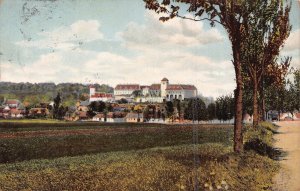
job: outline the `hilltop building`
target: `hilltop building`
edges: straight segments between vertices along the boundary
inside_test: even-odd
[[[116,100],[126,99],[130,102],[134,101],[137,102],[145,102],[160,103],[164,101],[172,101],[173,99],[177,99],[182,100],[195,97],[197,96],[197,89],[194,85],[180,84],[169,84],[169,80],[167,78],[163,78],[159,84],[153,84],[149,86],[145,85],[133,84],[118,84],[114,89],[114,94],[100,92],[96,92],[95,86],[90,86],[90,97],[89,102],[96,101],[113,102]]]
[[[131,98],[134,91],[138,91],[142,95],[137,96],[136,101],[139,102],[163,102],[164,100],[169,101],[176,99],[183,100],[189,98],[196,97],[197,95],[197,89],[194,85],[178,84],[169,84],[169,80],[167,78],[163,78],[160,84],[153,84],[149,86],[145,86],[145,85],[142,86],[138,84],[119,84],[115,87],[114,92],[115,99],[118,100],[122,98]]]

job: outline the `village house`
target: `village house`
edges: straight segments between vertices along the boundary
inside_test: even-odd
[[[144,121],[143,116],[143,114],[139,113],[128,113],[125,118],[125,121],[128,122],[136,123],[137,122],[142,122]]]
[[[126,113],[122,112],[110,112],[105,115],[104,113],[99,113],[92,118],[93,121],[110,122],[125,122],[125,118],[124,118],[126,115]]]
[[[49,115],[50,113],[48,109],[47,108],[43,108],[39,107],[41,108],[31,108],[29,111],[29,112],[28,116],[31,117],[45,117]]]
[[[76,110],[78,111],[82,111],[86,112],[90,109],[88,108],[89,104],[89,101],[87,100],[85,101],[77,101],[76,106]]]
[[[253,117],[249,114],[247,113],[243,115],[243,123],[246,123],[244,124],[248,123],[252,123],[253,121]]]
[[[21,102],[19,100],[15,99],[5,99],[0,109],[0,117],[3,118],[23,118],[25,115],[25,109]]]
[[[79,117],[76,119],[81,120],[87,120],[88,118],[87,112],[85,111],[78,111],[77,116]]]
[[[21,110],[16,108],[12,108],[9,112],[9,116],[12,118],[23,118],[25,114],[25,110]]]
[[[10,108],[16,108],[20,106],[21,104],[21,102],[19,100],[15,99],[9,99],[5,100],[3,104],[4,106],[8,106]]]
[[[99,113],[95,115],[92,119],[92,121],[100,121],[104,122],[105,120],[105,115],[103,113]]]

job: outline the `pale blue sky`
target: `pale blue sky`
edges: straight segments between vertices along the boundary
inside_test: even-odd
[[[230,93],[234,87],[234,73],[231,61],[231,47],[224,30],[219,26],[212,28],[205,22],[195,22],[177,19],[164,23],[158,22],[158,16],[144,8],[143,0],[60,0],[56,1],[52,0],[0,0],[0,43],[1,81],[26,82],[63,82],[102,83],[114,86],[119,83],[135,83],[146,84],[157,83],[164,77],[168,77],[171,83],[182,83],[195,84],[202,95],[215,97],[221,94]],[[295,0],[292,7],[291,21],[293,25],[293,30],[282,55],[293,55],[293,66],[299,68],[300,52],[299,45],[300,23],[299,6]]]

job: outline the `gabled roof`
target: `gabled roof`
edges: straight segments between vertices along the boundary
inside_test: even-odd
[[[118,84],[115,88],[115,90],[140,90],[140,85],[138,84]]]
[[[21,102],[19,100],[13,99],[9,99],[7,100],[6,100],[5,104],[9,105],[12,104],[18,104]]]
[[[108,118],[113,118],[114,117],[114,113],[112,112],[108,112],[106,116]]]
[[[105,117],[103,113],[99,113],[92,118],[104,118]]]
[[[79,113],[79,117],[84,118],[88,117],[87,116],[87,112],[81,111]]]
[[[140,86],[141,89],[150,88],[150,86],[142,85],[144,86]]]
[[[126,118],[139,118],[137,117],[142,118],[142,114],[138,115],[137,113],[128,113],[126,116]]]
[[[17,109],[11,109],[10,112],[11,114],[15,114],[16,115],[21,114],[22,111]]]
[[[84,100],[86,101],[80,101],[80,106],[88,106],[89,104],[89,100]]]
[[[161,84],[153,84],[150,86],[150,90],[161,90]]]
[[[181,84],[181,87],[186,90],[197,90],[197,88],[193,85],[185,85]]]
[[[93,98],[112,98],[113,96],[113,94],[109,93],[104,93],[98,92],[93,95],[90,96]]]
[[[193,85],[176,84],[171,84],[173,85],[168,85],[166,89],[167,90],[197,90],[197,88]]]

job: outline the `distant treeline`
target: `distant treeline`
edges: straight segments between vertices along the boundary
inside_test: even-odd
[[[84,100],[89,92],[89,85],[82,84],[78,83],[62,83],[58,84],[52,83],[31,83],[25,82],[27,83],[0,82],[0,103],[5,99],[3,98],[10,99],[18,99],[22,102],[28,102],[31,106],[31,104],[35,104],[39,102],[46,102],[53,101],[53,99],[57,94],[59,92],[63,98],[65,102],[70,102],[74,103],[74,101],[79,99]],[[107,85],[101,84],[103,85],[95,84],[97,91],[111,93],[113,92],[113,88]],[[72,103],[67,103],[68,105]]]

